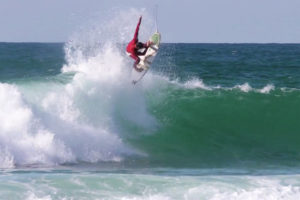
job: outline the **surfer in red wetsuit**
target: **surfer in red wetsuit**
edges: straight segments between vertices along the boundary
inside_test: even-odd
[[[145,55],[148,48],[150,44],[148,41],[146,44],[139,42],[138,41],[138,35],[140,24],[141,24],[142,16],[140,16],[135,32],[134,37],[127,46],[126,51],[131,55],[129,56],[135,60],[135,62],[133,66],[138,72],[143,71],[143,69],[137,68],[137,64],[141,61],[140,60],[139,56],[144,55]],[[145,49],[142,51],[140,50]]]

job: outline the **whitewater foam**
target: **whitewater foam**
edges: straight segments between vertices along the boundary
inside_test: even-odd
[[[248,92],[252,90],[252,87],[247,83],[243,83],[245,84],[235,86],[232,88],[237,88],[244,92]]]
[[[267,85],[258,91],[261,93],[267,94],[271,92],[270,91],[275,89],[274,85],[269,84]]]
[[[12,191],[22,197],[26,190],[25,196],[27,200],[37,200],[66,199],[82,198],[97,199],[130,199],[134,200],[143,199],[165,200],[170,199],[186,199],[190,200],[197,199],[218,200],[233,199],[251,199],[255,200],[264,199],[268,200],[279,199],[284,199],[297,200],[300,194],[299,181],[299,175],[295,175],[255,176],[220,176],[216,175],[208,176],[167,176],[155,175],[128,174],[76,173],[76,175],[72,174],[51,174],[37,176],[33,173],[22,177],[26,182],[13,181],[13,183],[18,186],[16,191]],[[74,176],[80,181],[80,185],[73,182]],[[6,179],[12,180],[16,176],[12,175]],[[93,187],[88,186],[93,182]],[[62,178],[64,184],[61,185]],[[66,193],[66,189],[71,192]],[[11,191],[11,187],[8,187]]]
[[[159,80],[163,81],[182,87],[189,89],[200,89],[212,91],[213,90],[231,90],[238,89],[243,92],[247,93],[251,91],[264,94],[268,94],[273,90],[275,90],[275,86],[272,84],[268,84],[262,88],[261,89],[257,88],[253,88],[249,83],[239,84],[232,87],[223,87],[219,85],[214,86],[205,84],[202,79],[195,78],[191,78],[191,79],[184,82],[179,81],[178,79],[176,80],[171,80],[167,77],[163,76],[155,76],[151,75],[157,80]],[[283,89],[280,90],[284,91]]]
[[[208,86],[203,83],[203,81],[195,78],[194,78],[190,80],[189,80],[184,83],[184,86],[187,88],[192,88],[190,89],[198,88],[206,90],[212,90],[213,88]]]
[[[237,88],[241,90],[242,91],[248,93],[246,92],[253,91],[259,93],[265,94],[269,94],[270,92],[271,91],[275,89],[275,86],[271,84],[267,84],[267,85],[260,89],[253,88],[248,84],[250,83],[243,83],[245,84],[235,86],[231,89]]]
[[[123,39],[132,37],[132,30],[135,23],[129,24],[133,20],[125,20],[121,12],[95,31],[92,27],[90,30],[74,34],[65,46],[66,62],[62,69],[63,73],[75,72],[72,79],[65,84],[53,82],[45,84],[41,81],[30,82],[30,86],[20,82],[20,85],[0,84],[0,141],[0,168],[9,168],[18,165],[30,165],[34,164],[51,165],[84,161],[89,162],[112,161],[118,162],[124,159],[124,155],[142,155],[141,153],[124,143],[122,137],[128,133],[121,125],[123,120],[127,120],[133,125],[139,127],[146,132],[154,127],[156,123],[154,118],[148,113],[143,91],[137,87],[133,87],[130,81],[132,63],[125,56],[122,48],[114,39],[121,34]],[[134,10],[125,13],[128,18],[138,18],[138,10]],[[108,30],[114,33],[104,36],[100,34]],[[121,27],[127,30],[128,36],[125,32]],[[102,39],[100,45],[98,39]]]
[[[51,196],[49,195],[41,197],[37,197],[33,192],[28,192],[26,200],[52,200]],[[64,197],[63,199],[65,199]]]
[[[60,142],[55,140],[53,133],[43,128],[38,119],[36,119],[31,109],[26,103],[17,87],[12,85],[0,83],[0,101],[1,105],[0,112],[0,148],[2,156],[0,167],[12,167],[16,164],[26,164],[24,165],[35,163],[53,163],[56,159],[60,160],[60,158],[64,159],[65,155],[69,153],[67,149]]]

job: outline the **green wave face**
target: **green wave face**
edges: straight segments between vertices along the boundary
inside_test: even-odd
[[[249,165],[253,165],[257,166],[266,164],[271,165],[282,165],[299,164],[300,153],[300,137],[299,133],[300,127],[299,119],[300,111],[300,91],[283,92],[277,89],[269,94],[262,94],[254,92],[245,93],[235,89],[231,90],[219,90],[207,91],[196,89],[187,89],[169,88],[164,91],[164,97],[158,101],[156,97],[150,98],[151,111],[160,124],[154,134],[146,135],[132,139],[134,145],[148,154],[150,163],[159,165],[176,166],[197,167],[201,166],[206,167],[219,167]]]

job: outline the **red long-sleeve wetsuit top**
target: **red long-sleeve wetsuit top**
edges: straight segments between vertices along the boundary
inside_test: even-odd
[[[138,54],[139,56],[139,54],[136,48],[136,44],[138,43],[138,35],[139,29],[141,22],[142,18],[140,16],[135,32],[134,37],[127,46],[126,50],[129,54],[130,52],[130,57],[131,57],[136,61],[140,60],[139,59]]]

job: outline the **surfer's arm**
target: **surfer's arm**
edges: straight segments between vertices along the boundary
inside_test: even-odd
[[[142,17],[142,15],[139,19],[139,22],[138,22],[134,36],[134,40],[137,41],[139,29],[141,23]]]
[[[145,55],[148,49],[148,47],[146,47],[142,52],[138,52],[137,55],[141,56],[139,55]]]
[[[143,44],[143,46],[144,50],[142,52],[138,51],[137,52],[136,54],[139,56],[141,55],[145,55],[149,47],[147,43],[145,44]]]

